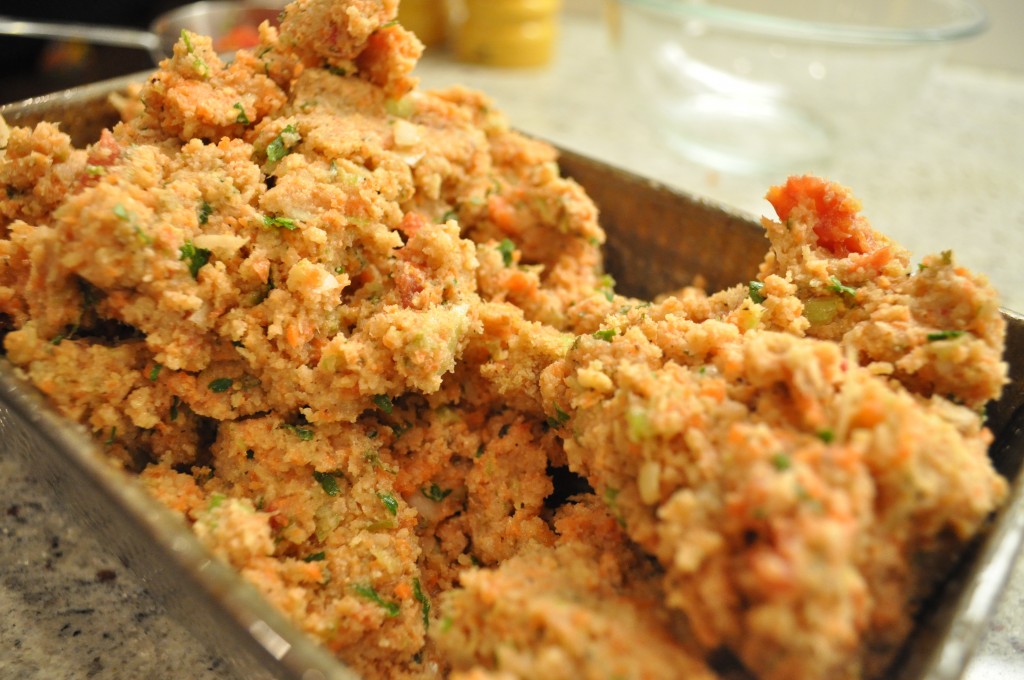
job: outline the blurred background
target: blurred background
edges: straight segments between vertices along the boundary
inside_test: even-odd
[[[94,45],[79,41],[49,41],[31,38],[0,36],[0,103],[5,103],[83,83],[150,68],[153,64],[144,50]],[[146,28],[158,15],[187,3],[182,0],[100,0],[72,3],[61,0],[4,0],[0,15],[19,18]],[[990,18],[990,28],[981,36],[955,46],[950,57],[951,62],[983,67],[1024,72],[1024,48],[1019,41],[1019,27],[1024,25],[1024,3],[1017,0],[982,0]],[[459,51],[459,38],[450,31],[438,33],[421,19],[441,5],[449,7],[448,15],[457,18],[467,5],[513,6],[517,3],[498,0],[405,0],[403,9],[410,23],[417,21],[433,51],[447,51],[455,57],[466,58]],[[545,6],[564,15],[599,16],[604,8],[605,0],[552,0],[546,3],[534,1],[530,4]],[[542,55],[539,61],[546,63],[551,59]]]

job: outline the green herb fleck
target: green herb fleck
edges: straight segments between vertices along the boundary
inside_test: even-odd
[[[327,495],[332,497],[336,496],[340,493],[340,489],[338,485],[337,480],[333,473],[314,471],[313,474],[314,479],[318,482],[323,490]]]
[[[314,553],[303,558],[303,561],[309,563],[323,561],[326,559],[326,555],[324,551]]]
[[[149,377],[150,380],[155,382],[157,379],[162,368],[162,364],[156,362],[150,372]]]
[[[222,393],[227,391],[233,386],[234,382],[231,378],[218,378],[213,380],[208,384],[208,388],[215,393]]]
[[[179,249],[179,261],[188,261],[188,269],[195,280],[197,278],[199,270],[208,263],[211,256],[211,251],[203,248],[197,248],[190,239],[184,243]]]
[[[278,162],[290,152],[290,147],[294,145],[299,140],[298,133],[294,125],[288,124],[281,132],[266,148],[267,159],[271,162]],[[286,135],[297,138],[290,144],[286,142]]]
[[[131,218],[130,215],[126,209],[122,204],[119,203],[114,206],[112,210],[114,214],[118,218],[123,221],[130,221]]]
[[[179,415],[179,410],[180,400],[178,396],[173,396],[171,404],[169,414],[172,422],[176,421]]]
[[[603,493],[603,500],[607,506],[619,525],[625,529],[626,523],[620,508],[617,505],[617,498],[620,493],[619,489],[612,487],[606,487]]]
[[[264,225],[268,227],[282,228],[288,230],[293,230],[297,229],[297,225],[293,219],[284,217],[270,216],[264,215],[263,218]]]
[[[386,414],[391,414],[393,411],[393,404],[389,396],[385,394],[379,394],[372,397],[372,400],[375,405]]]
[[[840,295],[856,295],[856,288],[845,285],[834,275],[829,278],[830,283],[828,289]]]
[[[546,421],[551,428],[556,429],[565,424],[569,419],[569,415],[561,409],[559,405],[554,403],[555,416],[549,416]]]
[[[835,438],[834,432],[830,429],[824,429],[817,432],[818,437],[823,443],[829,444],[833,442]]]
[[[763,293],[764,283],[756,280],[751,280],[749,283],[749,297],[754,303],[761,304],[766,300],[766,296]]]
[[[512,424],[506,423],[499,429],[498,436],[500,438],[504,438],[508,433]]]
[[[198,210],[198,220],[200,225],[204,225],[208,223],[209,218],[213,212],[213,208],[210,203],[203,201]]]
[[[507,238],[505,238],[498,244],[497,249],[501,254],[504,266],[508,267],[513,264],[513,254],[516,248],[514,242]]]
[[[333,66],[328,66],[327,68],[328,72],[334,75],[339,76],[346,76],[347,72],[345,68]]]
[[[422,486],[420,490],[422,495],[430,500],[437,502],[441,502],[452,493],[452,489],[441,489],[438,484],[432,483],[429,488],[423,488]]]
[[[597,290],[602,293],[609,302],[613,301],[615,295],[614,290],[616,283],[613,277],[609,274],[605,274],[600,277]]]
[[[779,471],[783,471],[787,470],[791,467],[792,461],[788,455],[780,452],[775,454],[772,458],[771,462],[774,468]]]
[[[425,630],[429,628],[431,605],[429,600],[426,596],[422,589],[421,584],[418,578],[413,578],[413,593],[414,597],[421,605],[421,614]]]
[[[110,434],[108,438],[104,443],[107,445],[111,445],[115,443],[117,434],[117,426],[112,426]]]
[[[593,333],[593,337],[597,339],[602,340],[606,342],[611,342],[613,337],[616,335],[617,331],[614,327],[609,329],[604,329],[597,331]]]
[[[391,515],[397,515],[398,507],[398,502],[391,494],[379,492],[376,494]]]
[[[236,102],[232,107],[238,111],[236,118],[236,123],[238,123],[247,126],[251,124],[251,122],[246,113],[243,106],[240,102]]]
[[[445,224],[450,220],[458,220],[458,213],[454,208],[445,212],[442,216],[440,222],[441,224]]]
[[[942,331],[935,332],[927,334],[927,341],[931,342],[955,339],[961,337],[965,332],[961,330],[944,330]]]
[[[201,76],[205,78],[209,77],[210,73],[209,67],[203,59],[196,54],[189,35],[186,29],[181,29],[181,38],[185,45],[188,53],[192,56],[194,70]]]
[[[400,604],[384,600],[371,585],[360,585],[358,584],[353,586],[353,590],[360,596],[380,606],[386,611],[388,616],[393,617],[397,616],[400,612]]]
[[[313,429],[301,427],[289,424],[285,424],[283,427],[291,431],[298,436],[299,439],[303,441],[311,441],[314,437],[314,433]]]

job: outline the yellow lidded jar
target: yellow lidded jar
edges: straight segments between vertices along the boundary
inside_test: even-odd
[[[398,19],[402,26],[416,34],[423,44],[428,47],[442,43],[445,39],[447,26],[447,6],[445,0],[401,0],[398,11]]]
[[[511,67],[535,67],[547,64],[552,58],[557,36],[557,19],[561,4],[560,0],[465,0],[465,18],[455,39],[456,56],[462,61],[490,66]]]

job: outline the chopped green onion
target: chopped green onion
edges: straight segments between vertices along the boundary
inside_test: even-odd
[[[385,394],[379,394],[372,397],[372,400],[375,405],[386,414],[391,414],[393,411],[393,404],[389,396]]]
[[[937,332],[929,333],[927,336],[927,340],[931,342],[954,339],[961,337],[965,332],[961,330],[944,330]]]
[[[323,561],[326,559],[326,555],[324,551],[314,553],[303,558],[302,558],[304,562],[310,563],[314,562]]]
[[[753,302],[760,304],[766,300],[766,297],[763,293],[764,283],[756,280],[751,280],[749,283],[749,296]]]
[[[840,295],[856,295],[856,288],[845,285],[834,275],[829,278],[830,283],[828,289]]]
[[[429,488],[423,488],[422,486],[420,490],[422,495],[430,500],[437,502],[441,502],[452,493],[452,489],[441,489],[438,484],[432,483]]]
[[[131,218],[130,215],[126,209],[122,204],[119,203],[114,206],[112,210],[115,216],[124,221],[130,221]]]
[[[614,327],[609,329],[604,329],[597,331],[592,334],[594,338],[602,340],[606,342],[611,342],[613,337],[616,335],[617,331]]]
[[[273,162],[279,161],[290,152],[290,147],[297,143],[300,139],[297,129],[289,123],[281,132],[266,148],[266,152],[268,161]],[[290,136],[297,138],[293,141],[287,144],[285,137]]]
[[[155,382],[163,366],[159,363],[155,363],[153,367],[150,372],[149,377],[150,380]]]
[[[340,489],[333,473],[314,471],[313,474],[314,479],[318,482],[325,493],[329,496],[334,497],[340,493]]]
[[[222,393],[227,391],[233,386],[234,382],[231,378],[219,378],[213,380],[208,384],[208,388],[215,393]]]
[[[183,261],[187,259],[189,271],[194,279],[197,278],[199,270],[208,263],[211,256],[211,251],[203,248],[197,248],[190,239],[184,243],[179,249],[179,260]]]
[[[203,201],[200,205],[198,212],[198,220],[200,225],[204,225],[207,224],[209,218],[213,211],[213,208],[210,203]]]
[[[238,114],[236,117],[236,123],[238,123],[247,126],[251,124],[251,122],[246,113],[243,106],[240,102],[236,102],[232,107],[237,110]]]
[[[390,514],[397,515],[398,507],[398,502],[391,494],[379,492],[376,494]]]
[[[783,471],[788,470],[791,466],[791,459],[786,453],[777,453],[772,457],[771,462],[774,468],[779,471]]]
[[[380,606],[387,612],[388,616],[393,617],[397,616],[400,612],[400,604],[384,600],[371,585],[361,585],[357,584],[353,586],[353,590],[360,596],[371,601]]]
[[[556,429],[560,427],[569,420],[569,415],[561,409],[558,404],[554,404],[555,416],[549,416],[546,422],[551,428]]]
[[[265,226],[270,227],[282,228],[288,230],[293,230],[297,229],[297,225],[293,219],[284,217],[271,216],[263,215],[263,221]]]
[[[429,629],[429,618],[431,609],[431,605],[429,600],[426,596],[422,589],[421,584],[418,578],[413,578],[413,594],[415,599],[420,602],[422,619],[425,629]]]
[[[513,254],[516,248],[514,242],[507,238],[505,238],[498,244],[497,249],[502,255],[503,264],[507,267],[513,265]]]
[[[290,430],[298,436],[301,441],[311,441],[314,437],[314,431],[310,428],[305,428],[285,423],[284,428]]]

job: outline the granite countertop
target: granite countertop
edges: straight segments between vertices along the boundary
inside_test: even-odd
[[[918,107],[875,144],[839,155],[830,166],[805,170],[823,173],[853,188],[876,225],[918,254],[953,248],[963,264],[990,275],[1008,308],[1024,311],[1024,185],[1020,177],[1024,159],[1024,77],[964,68],[946,68],[935,75]],[[197,644],[184,626],[169,618],[147,593],[144,583],[69,518],[47,486],[0,444],[0,478],[5,480],[0,513],[0,678],[189,678],[200,680],[230,677],[221,660]],[[711,171],[670,154],[651,129],[634,124],[639,103],[621,95],[601,25],[592,18],[574,17],[564,20],[562,40],[556,63],[541,71],[497,71],[454,64],[442,54],[428,54],[418,71],[427,87],[458,82],[487,90],[519,129],[757,216],[770,207],[760,197],[779,177],[731,176]],[[969,680],[996,680],[1024,677],[1024,562],[1020,559],[965,678]]]

